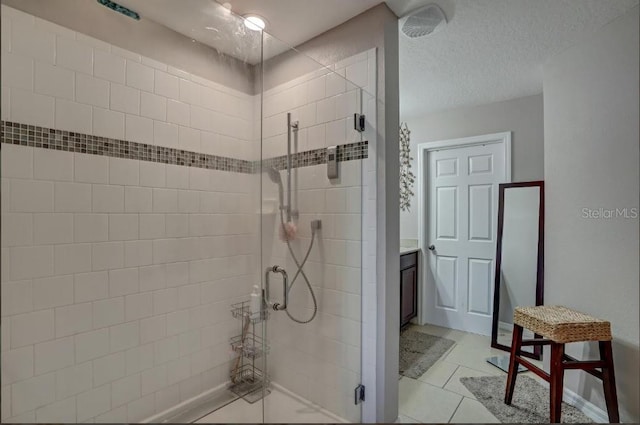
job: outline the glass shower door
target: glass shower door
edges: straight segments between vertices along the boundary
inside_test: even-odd
[[[342,420],[361,421],[361,404],[355,404],[354,391],[361,381],[362,299],[362,228],[363,164],[368,147],[362,133],[354,128],[354,120],[362,111],[364,91],[344,77],[347,70],[367,70],[367,55],[326,68],[264,33],[261,78],[261,153],[260,160],[261,264],[262,282],[269,318],[262,326],[263,351],[268,354],[263,365],[268,384],[263,387],[263,422],[334,422]]]

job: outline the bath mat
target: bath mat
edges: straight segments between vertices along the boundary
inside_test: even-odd
[[[401,333],[400,338],[400,351],[399,355],[400,359],[400,374],[406,377],[416,379],[423,374],[455,344],[454,341],[420,332],[413,328],[409,328]]]
[[[473,377],[460,378],[461,383],[502,423],[549,423],[549,389],[544,387],[537,381],[527,376],[518,376],[511,406],[505,404],[504,400],[507,375],[499,376]],[[593,421],[576,408],[563,402],[562,407],[562,423],[593,423]]]

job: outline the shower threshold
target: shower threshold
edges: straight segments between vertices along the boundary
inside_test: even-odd
[[[253,400],[246,395],[242,397],[229,390],[226,385],[213,390],[209,393],[183,403],[178,407],[144,421],[150,423],[259,423],[263,422],[276,423],[344,423],[348,421],[299,396],[280,386],[272,383],[270,387],[263,396],[262,387],[249,395],[256,398]],[[264,404],[254,402],[264,398]]]
[[[262,399],[271,392],[269,388],[264,388],[260,385],[253,387],[246,386],[241,393],[238,388],[230,389],[228,383],[213,390],[208,393],[197,397],[165,412],[151,418],[144,422],[159,423],[193,423],[206,416],[223,408],[229,404],[241,399],[246,399],[247,402],[254,403]]]
[[[347,421],[285,389],[278,386],[274,386],[270,395],[264,399],[264,405],[260,403],[251,404],[241,398],[210,414],[200,419],[196,423],[200,424],[217,423],[343,423]]]

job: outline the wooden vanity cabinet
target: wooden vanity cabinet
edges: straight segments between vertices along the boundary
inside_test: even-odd
[[[400,256],[400,326],[402,328],[409,324],[412,319],[417,316],[418,292],[418,252],[412,252]]]

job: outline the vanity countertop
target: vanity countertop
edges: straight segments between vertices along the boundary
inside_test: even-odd
[[[411,253],[420,251],[420,248],[418,247],[400,247],[400,255],[410,254]]]

